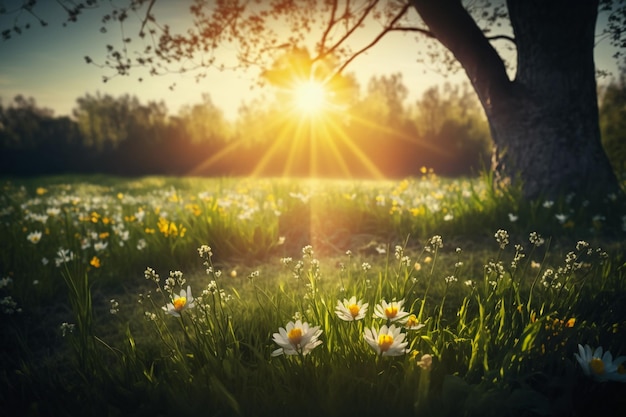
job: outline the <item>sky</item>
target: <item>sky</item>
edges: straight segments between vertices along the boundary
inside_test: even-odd
[[[84,57],[89,54],[95,61],[102,60],[107,42],[119,45],[120,32],[112,25],[107,33],[100,33],[100,19],[106,9],[91,10],[79,17],[78,21],[63,28],[64,12],[55,2],[40,0],[41,15],[50,23],[44,28],[27,16],[19,18],[33,23],[31,28],[7,41],[0,40],[0,101],[6,106],[16,94],[34,98],[38,106],[52,109],[56,116],[69,115],[76,106],[76,99],[87,94],[108,94],[116,97],[125,94],[137,96],[143,104],[149,101],[164,101],[169,111],[175,115],[182,106],[200,103],[206,92],[229,120],[237,117],[237,108],[265,92],[254,85],[258,76],[257,72],[210,70],[208,77],[198,84],[192,74],[152,77],[139,72],[127,77],[116,77],[103,84],[102,77],[111,74],[110,70],[102,69],[85,63]],[[416,48],[420,47],[413,35],[391,33],[367,53],[354,61],[346,70],[355,74],[363,89],[372,76],[389,75],[400,72],[409,91],[409,101],[416,101],[427,88],[447,82],[458,83],[466,80],[462,72],[449,76],[442,75],[435,67],[417,63]],[[157,2],[156,16],[163,16],[173,25],[184,24],[189,0],[178,0],[174,2]],[[596,66],[611,71],[617,76],[617,69],[607,40],[596,47]],[[21,2],[17,0],[0,0],[0,5],[8,9]],[[7,27],[7,16],[0,16],[0,27]],[[375,34],[377,27],[365,28]],[[174,83],[176,87],[173,91],[168,88]],[[144,81],[140,83],[136,79],[141,76]]]

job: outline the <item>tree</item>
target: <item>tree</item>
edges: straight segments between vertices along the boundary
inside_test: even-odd
[[[401,73],[395,73],[389,76],[372,77],[369,81],[367,87],[366,103],[373,111],[373,117],[379,116],[382,125],[398,125],[405,117],[404,110],[405,112],[404,102],[408,96],[408,88],[404,85]]]
[[[49,109],[38,107],[33,97],[27,98],[21,95],[17,95],[9,105],[5,108],[0,104],[0,147],[7,149],[32,149],[38,146],[42,140],[42,126],[45,121],[53,118],[53,111]]]
[[[34,99],[16,95],[6,108],[0,104],[0,174],[40,175],[65,172],[79,166],[84,159],[82,154],[81,139],[76,123],[67,117],[54,117],[52,109],[38,107]]]
[[[610,83],[601,94],[600,111],[600,124],[602,135],[602,140],[604,147],[615,170],[623,176],[626,172],[626,72],[622,72],[618,81]]]
[[[226,142],[232,137],[232,127],[225,118],[222,110],[214,104],[209,94],[206,93],[202,95],[202,103],[193,105],[185,105],[179,112],[179,119],[185,126],[185,130],[191,141],[195,143],[208,141],[215,142]]]
[[[225,46],[236,49],[239,66],[258,66],[268,68],[284,47],[314,46],[315,60],[322,60],[328,56],[338,57],[337,71],[342,71],[359,55],[373,47],[387,34],[398,31],[411,32],[441,44],[446,50],[429,54],[435,58],[460,64],[477,94],[488,119],[494,147],[492,168],[499,183],[521,180],[525,196],[552,195],[566,191],[617,190],[619,185],[601,145],[593,54],[596,23],[599,11],[610,12],[606,31],[615,45],[625,46],[626,7],[623,1],[601,0],[509,0],[491,5],[488,0],[475,0],[464,3],[460,0],[362,1],[335,1],[288,0],[272,2],[210,2],[195,0],[191,6],[192,26],[177,34],[170,26],[159,24],[156,0],[128,0],[127,6],[115,8],[102,21],[129,26],[130,16],[141,16],[134,29],[138,37],[145,40],[146,48],[133,54],[129,49],[130,37],[125,37],[120,47],[107,45],[107,56],[101,65],[125,76],[143,66],[152,74],[174,71],[198,70],[198,76],[203,77],[202,69],[229,64],[217,60],[216,51]],[[504,40],[514,47],[516,59],[514,76],[509,76],[504,58],[493,45]],[[363,27],[376,22],[381,30],[360,46],[355,46]],[[86,7],[98,2],[89,0],[68,9],[68,20],[75,19]],[[504,28],[509,24],[513,34],[492,35],[493,28]],[[31,12],[35,1],[28,1]]]
[[[103,95],[98,92],[95,96],[88,94],[77,99],[77,106],[73,111],[73,115],[77,122],[85,141],[85,145],[101,150],[106,147],[116,148],[119,144],[130,138],[158,142],[158,136],[167,122],[166,118],[167,110],[163,102],[150,102],[146,105],[141,104],[137,97],[126,95],[116,98],[107,94]]]
[[[436,172],[449,175],[467,174],[478,171],[488,165],[490,148],[489,128],[479,102],[468,84],[458,85],[453,85],[446,83],[441,90],[438,86],[429,88],[415,104],[412,118],[414,122],[421,142],[429,144],[434,161],[440,161],[438,165],[430,164]]]
[[[503,61],[484,34],[460,3],[453,0],[434,3],[423,0],[415,0],[413,4],[436,38],[449,49],[465,70],[482,104],[488,119],[494,144],[493,169],[502,181],[520,175],[526,196],[534,197],[543,192],[550,194],[566,191],[589,191],[606,185],[612,189],[618,189],[617,181],[601,145],[600,139],[593,50],[598,1],[561,1],[509,0],[507,4],[517,51],[517,73],[513,81],[509,78]]]

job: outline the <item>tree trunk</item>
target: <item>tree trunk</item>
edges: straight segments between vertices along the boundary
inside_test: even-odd
[[[608,159],[601,145],[593,53],[598,0],[508,0],[507,4],[517,46],[517,74],[515,80],[509,80],[502,60],[462,5],[460,0],[414,0],[413,5],[439,41],[454,54],[465,70],[486,112],[494,144],[493,163],[495,178],[501,183],[520,181],[525,197],[553,197],[562,193],[574,192],[580,194],[620,190]]]

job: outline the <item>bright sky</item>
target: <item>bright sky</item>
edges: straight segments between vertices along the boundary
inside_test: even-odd
[[[34,21],[31,29],[6,41],[0,40],[0,98],[5,106],[18,94],[35,98],[38,106],[54,109],[56,115],[69,115],[75,106],[76,99],[88,93],[93,94],[97,92],[118,96],[124,94],[136,95],[143,104],[151,100],[164,101],[169,111],[175,113],[184,105],[200,103],[203,93],[209,93],[214,103],[223,110],[228,118],[234,119],[241,104],[262,93],[258,88],[251,90],[257,73],[251,73],[212,70],[209,77],[197,84],[192,74],[151,77],[143,73],[131,73],[130,77],[117,77],[106,83],[102,82],[102,75],[111,75],[108,71],[85,63],[84,56],[88,55],[97,60],[104,55],[105,44],[114,42],[117,46],[120,33],[111,24],[109,33],[101,34],[99,20],[105,10],[97,9],[80,16],[78,22],[62,28],[64,13],[56,3],[40,0],[43,16],[48,20],[49,26],[43,29]],[[463,72],[447,79],[434,69],[418,64],[416,50],[419,46],[412,35],[391,34],[369,52],[353,62],[347,71],[354,72],[363,89],[372,76],[388,75],[398,72],[403,73],[403,82],[410,90],[409,101],[415,101],[430,86],[448,81],[456,82],[465,80]],[[157,16],[167,16],[171,23],[182,22],[181,11],[187,12],[188,0],[174,2],[158,1]],[[616,63],[609,57],[612,53],[606,40],[596,50],[596,63],[598,67],[611,70],[617,76]],[[8,0],[0,3],[8,8],[22,1]],[[175,82],[177,87],[171,92],[169,86]],[[4,29],[7,17],[3,17],[1,22]],[[136,80],[140,76],[145,80],[141,84]]]

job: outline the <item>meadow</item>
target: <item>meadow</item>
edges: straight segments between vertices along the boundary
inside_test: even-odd
[[[626,204],[622,196],[608,195],[595,198],[571,194],[552,199],[525,200],[516,189],[493,190],[488,177],[445,179],[424,168],[420,177],[383,181],[277,178],[208,178],[73,176],[0,179],[0,366],[0,405],[18,415],[196,416],[310,415],[547,416],[621,415],[626,406],[626,262],[624,258]]]

